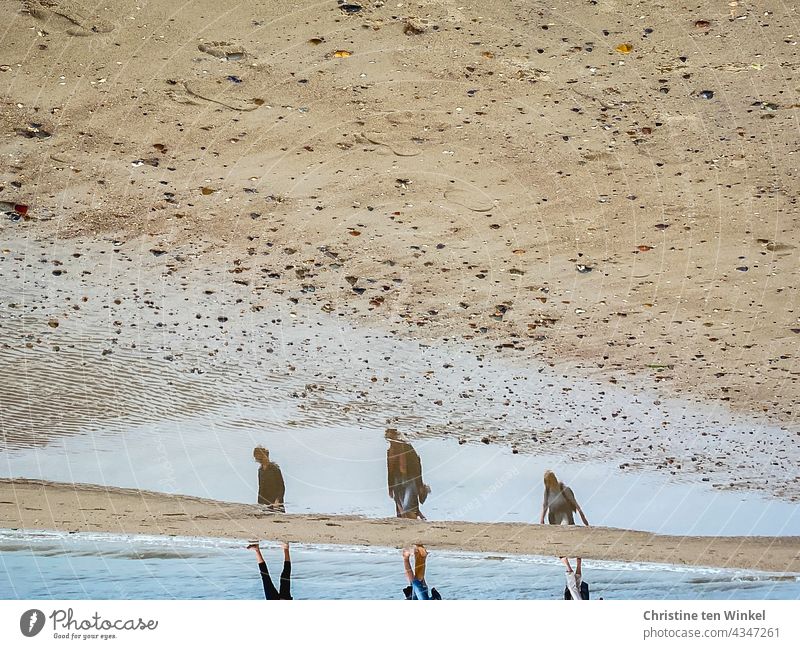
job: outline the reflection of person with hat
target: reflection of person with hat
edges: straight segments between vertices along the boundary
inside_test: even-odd
[[[390,427],[385,433],[385,437],[389,443],[387,455],[388,488],[389,496],[394,500],[396,507],[396,515],[401,518],[418,519],[426,520],[420,509],[420,504],[424,503],[430,491],[430,487],[422,480],[422,469],[420,457],[410,444],[402,440],[398,430]]]
[[[269,451],[261,445],[253,450],[253,457],[259,463],[258,478],[258,503],[267,505],[271,510],[285,512],[284,498],[285,494],[285,485],[280,467],[270,460]]]

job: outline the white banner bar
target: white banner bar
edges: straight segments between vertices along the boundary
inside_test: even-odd
[[[800,608],[797,601],[651,601],[647,602],[489,601],[380,602],[370,601],[301,601],[285,602],[245,601],[0,601],[0,637],[3,647],[63,647],[99,645],[121,648],[238,647],[269,643],[263,646],[292,646],[357,649],[406,649],[410,646],[485,647],[539,646],[544,641],[550,646],[632,647],[663,646],[732,647],[741,646],[800,647]]]

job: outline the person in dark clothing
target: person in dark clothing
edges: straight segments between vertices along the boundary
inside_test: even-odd
[[[284,542],[282,545],[284,554],[284,562],[283,569],[280,576],[279,590],[275,589],[269,574],[266,563],[263,557],[258,543],[253,543],[247,546],[247,548],[255,551],[266,600],[292,600],[290,592],[291,568],[291,562],[289,550],[289,544]]]
[[[268,449],[258,445],[253,452],[254,459],[259,463],[258,478],[258,503],[266,505],[272,510],[285,513],[284,499],[285,495],[285,485],[280,467],[276,463],[271,462]]]
[[[401,440],[398,431],[390,428],[386,430],[385,437],[389,443],[387,454],[388,491],[390,496],[395,502],[397,517],[426,520],[420,509],[420,505],[424,503],[430,491],[430,487],[423,482],[421,460],[411,444]]]

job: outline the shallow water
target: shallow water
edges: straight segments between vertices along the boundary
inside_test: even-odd
[[[123,434],[97,433],[66,437],[46,446],[10,451],[0,463],[0,474],[69,482],[82,482],[176,493],[244,503],[257,503],[258,469],[252,454],[256,443],[270,448],[271,457],[280,467],[286,487],[285,506],[287,513],[355,514],[371,517],[394,516],[395,507],[387,492],[387,443],[381,430],[345,428],[291,428],[279,430],[269,422],[254,419],[258,412],[244,413],[239,409],[186,420],[138,426]],[[552,468],[572,489],[592,524],[673,534],[698,535],[800,535],[800,518],[795,504],[766,500],[753,493],[717,491],[711,488],[671,481],[660,475],[624,473],[605,463],[570,462],[556,457],[517,454],[496,445],[460,444],[456,441],[426,438],[412,442],[422,462],[422,478],[433,490],[421,510],[429,520],[539,522],[543,489],[541,478],[545,469]]]
[[[259,599],[264,596],[253,554],[234,542],[185,537],[119,536],[94,534],[26,533],[0,529],[0,599]],[[586,561],[582,571],[595,599],[800,599],[800,576],[649,564]],[[564,574],[557,560],[548,557],[481,554],[432,551],[428,564],[427,582],[441,591],[444,599],[559,599],[563,596]],[[401,599],[404,580],[401,557],[396,549],[298,544],[292,547],[292,595],[297,599]],[[281,550],[265,543],[261,548],[274,579],[282,566]]]

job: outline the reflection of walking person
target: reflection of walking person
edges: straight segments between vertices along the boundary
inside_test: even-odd
[[[430,491],[430,487],[423,482],[421,459],[411,444],[402,441],[396,429],[387,429],[385,435],[389,445],[387,457],[388,491],[390,496],[395,502],[397,516],[402,518],[419,519],[426,520],[420,509],[420,504],[424,503]]]
[[[284,498],[285,496],[285,486],[281,470],[278,465],[270,460],[269,450],[261,446],[254,448],[253,455],[254,459],[259,463],[258,478],[258,503],[268,505],[270,509],[281,512],[285,512]]]
[[[589,526],[588,521],[577,501],[571,488],[558,480],[553,472],[548,470],[544,474],[544,481],[545,489],[540,521],[543,525],[547,514],[549,524],[562,524],[575,525],[573,513],[577,511],[584,525]]]
[[[422,545],[413,545],[414,565],[413,570],[410,561],[412,550],[405,548],[402,553],[406,577],[410,585],[404,588],[404,593],[407,600],[440,600],[441,597],[435,588],[428,588],[425,578],[426,565],[428,552]]]
[[[544,472],[544,481],[545,489],[540,521],[543,525],[547,514],[549,524],[558,525],[575,525],[573,513],[577,511],[584,525],[589,526],[588,520],[578,503],[571,488],[558,480],[552,471],[548,470]],[[565,557],[560,557],[567,567],[567,580],[569,588],[572,571],[568,561]],[[581,558],[577,557],[577,575],[580,576]],[[580,590],[580,582],[576,587]]]
[[[290,594],[291,562],[288,543],[282,543],[284,557],[283,569],[280,576],[280,583],[279,590],[275,589],[269,574],[266,563],[263,557],[258,543],[252,543],[246,547],[255,551],[256,556],[264,590],[266,600],[289,600],[293,599]]]

